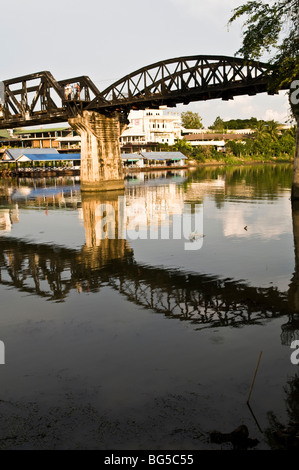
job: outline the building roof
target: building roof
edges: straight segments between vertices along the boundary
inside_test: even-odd
[[[122,152],[121,157],[124,160],[128,160],[132,161],[141,160],[144,158],[143,156],[137,153],[123,153]]]
[[[60,153],[54,154],[33,154],[25,152],[17,158],[17,161],[25,161],[23,160],[32,161],[42,162],[47,161],[67,161],[80,160],[81,158],[81,154],[71,153],[73,154],[58,154]]]
[[[39,148],[34,149],[32,148],[24,149],[26,148],[13,148],[11,149],[6,149],[4,153],[8,155],[12,160],[17,160],[20,156],[28,153],[29,154],[41,155],[52,154],[59,155],[58,151],[56,149],[46,148],[41,149]]]
[[[69,130],[72,131],[72,128],[69,126],[65,127],[49,128],[45,128],[27,129],[16,129],[13,133],[17,135],[26,134],[39,133],[52,132],[65,130]]]
[[[79,136],[70,136],[68,137],[59,137],[55,139],[55,141],[60,142],[77,142],[81,141],[81,137]]]
[[[140,152],[140,155],[146,159],[151,160],[178,160],[187,159],[187,157],[180,152]]]
[[[140,131],[134,127],[128,127],[122,132],[121,137],[130,136],[140,136],[144,137],[146,135],[145,132]]]
[[[182,126],[181,125],[181,130],[182,134],[187,134],[185,135],[194,134],[198,134],[210,132],[206,129],[202,128],[203,129],[198,129],[186,128]]]

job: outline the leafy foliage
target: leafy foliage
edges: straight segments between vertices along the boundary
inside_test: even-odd
[[[278,125],[275,121],[269,121],[266,123],[263,121],[258,121],[254,134],[249,135],[243,142],[231,141],[227,142],[226,147],[227,155],[231,154],[239,158],[247,158],[251,159],[262,158],[266,160],[273,159],[282,159],[287,160],[293,157],[295,149],[295,127],[285,131],[279,132]]]
[[[254,117],[252,117],[248,119],[232,119],[227,121],[223,121],[223,128],[226,129],[253,129],[257,123],[258,119]],[[209,127],[212,128],[212,127],[213,126]]]
[[[212,130],[219,131],[223,131],[225,129],[225,125],[223,120],[222,120],[220,116],[217,116],[213,124],[213,125],[209,126],[209,128]]]
[[[186,112],[182,112],[181,115],[182,126],[187,129],[199,129],[203,128],[202,119],[197,112],[187,111]]]
[[[299,77],[299,62],[298,58],[299,42],[299,0],[271,0],[267,3],[260,1],[249,1],[245,4],[234,9],[229,24],[241,17],[246,17],[244,24],[242,47],[237,51],[247,59],[260,59],[265,51],[273,57],[270,62],[274,70],[269,88],[270,91],[277,91],[284,85],[288,85],[294,80]]]

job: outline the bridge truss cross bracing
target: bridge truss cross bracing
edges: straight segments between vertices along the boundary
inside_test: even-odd
[[[180,103],[187,104],[194,101],[202,101],[214,99],[228,100],[240,95],[253,95],[267,91],[269,78],[272,72],[269,64],[237,58],[224,56],[205,56],[201,55],[176,58],[158,62],[140,69],[122,78],[101,92],[88,76],[83,76],[57,81],[50,72],[45,71],[7,80],[0,82],[0,128],[5,129],[16,127],[63,122],[79,114],[84,110],[96,111],[102,114],[110,114],[116,111],[126,117],[131,109],[157,108],[162,105],[173,107]],[[69,85],[80,84],[80,96],[75,98],[66,99],[65,88]]]

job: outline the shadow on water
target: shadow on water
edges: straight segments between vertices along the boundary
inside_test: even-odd
[[[269,421],[269,426],[265,431],[268,442],[271,448],[277,450],[299,450],[299,377],[296,373],[293,377],[289,378],[284,389],[286,408],[289,420],[288,422],[282,424],[273,411],[268,413]],[[282,344],[289,346],[295,341],[299,341],[299,201],[292,201],[292,215],[294,243],[295,267],[292,279],[289,286],[288,297],[289,312],[287,313],[288,321],[281,326],[282,331],[281,336],[281,340]]]
[[[82,210],[85,233],[85,245],[79,250],[59,246],[34,243],[11,237],[0,237],[0,283],[32,295],[36,295],[53,302],[64,302],[73,289],[79,292],[97,292],[105,286],[109,286],[134,304],[171,319],[182,322],[190,322],[198,330],[225,327],[238,327],[248,325],[261,325],[273,318],[287,318],[281,327],[280,343],[289,347],[294,339],[299,339],[299,203],[292,203],[295,266],[293,276],[287,292],[281,292],[275,287],[254,287],[243,281],[229,278],[224,279],[215,275],[209,275],[159,267],[151,267],[138,262],[134,258],[134,253],[128,242],[118,236],[123,222],[119,213],[118,198],[119,194],[105,194],[98,195],[81,195],[79,205]],[[226,193],[233,196],[239,193],[239,188],[245,181],[247,186],[254,185],[256,198],[261,192],[273,194],[273,187],[287,187],[289,174],[282,175],[265,166],[264,171],[268,173],[262,184],[255,184],[258,170],[249,168],[224,170],[219,168],[198,171],[182,181],[183,188],[187,192],[191,182],[206,177],[217,180],[219,175],[224,175],[228,183]],[[271,449],[281,448],[286,449],[298,447],[298,400],[299,380],[297,374],[286,384],[286,404],[290,419],[289,423],[281,424],[273,413],[269,413],[269,428],[265,430],[265,437]],[[214,442],[232,442],[234,448],[253,448],[256,444],[243,429],[237,429],[235,433],[214,435]],[[106,204],[113,207],[116,215],[113,228],[116,236],[112,239],[100,230],[101,220],[107,213],[99,212],[98,207]],[[9,203],[9,197],[2,192],[1,204]],[[215,199],[219,198],[219,194],[215,194]]]

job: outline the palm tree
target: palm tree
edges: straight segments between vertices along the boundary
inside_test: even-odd
[[[297,129],[295,125],[293,126],[286,131],[287,134],[294,138],[295,141],[296,137]]]
[[[268,121],[266,125],[267,127],[267,132],[273,140],[277,140],[278,139],[279,131],[279,124],[277,121],[271,120],[269,121]]]
[[[267,128],[264,121],[257,121],[257,123],[253,126],[254,132],[254,137],[257,139],[261,140],[267,136]]]

